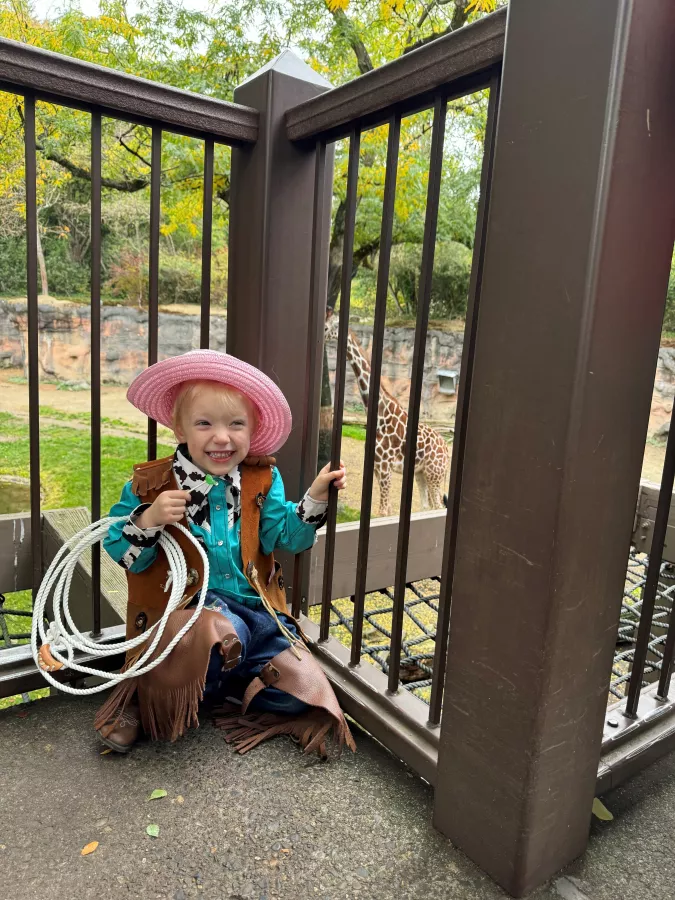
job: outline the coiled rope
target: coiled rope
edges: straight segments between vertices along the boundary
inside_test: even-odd
[[[72,620],[69,608],[69,598],[72,579],[80,557],[94,544],[102,540],[113,523],[127,521],[127,517],[106,517],[88,526],[68,540],[60,549],[45,575],[34,604],[31,638],[31,648],[34,661],[47,681],[60,690],[73,695],[88,695],[104,691],[122,681],[139,676],[153,669],[163,661],[194,624],[202,611],[209,581],[209,564],[207,556],[200,544],[184,526],[178,523],[173,526],[183,533],[198,549],[204,566],[203,586],[193,615],[156,659],[148,662],[160,640],[170,614],[181,607],[186,587],[187,571],[185,560],[179,544],[165,529],[158,542],[167,556],[170,574],[171,593],[162,617],[152,628],[132,639],[110,643],[95,640],[79,631]],[[148,646],[137,660],[123,672],[113,673],[83,665],[75,661],[74,654],[78,651],[101,658],[129,651],[148,641]],[[39,652],[46,649],[46,659],[50,656],[61,666],[53,666],[52,670],[63,667],[85,676],[92,676],[103,679],[102,683],[87,688],[77,688],[56,680],[45,666],[45,655]],[[47,601],[53,590],[53,621],[45,630],[44,623]],[[38,648],[38,637],[43,647]]]

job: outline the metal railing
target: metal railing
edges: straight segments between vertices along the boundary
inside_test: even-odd
[[[23,97],[26,208],[28,333],[27,340],[30,449],[30,542],[32,557],[31,585],[34,598],[41,584],[44,557],[40,486],[39,364],[37,213],[36,179],[37,175],[36,102],[44,101],[89,112],[91,119],[91,282],[90,297],[91,335],[91,487],[90,506],[92,522],[101,518],[101,197],[102,189],[102,116],[110,117],[150,127],[152,136],[150,185],[148,327],[148,365],[158,361],[160,194],[162,135],[168,131],[200,138],[204,143],[204,169],[200,347],[208,347],[209,335],[214,147],[215,142],[239,146],[257,141],[259,111],[184,91],[6,39],[0,39],[0,89]],[[101,575],[100,544],[92,547],[91,600],[91,624],[93,636],[101,635]],[[148,420],[148,459],[155,459],[157,450],[157,424]],[[3,674],[3,694],[12,693],[11,671]]]
[[[292,139],[316,139],[317,171],[325,157],[327,144],[348,133],[349,145],[331,457],[333,467],[339,464],[342,432],[361,131],[386,121],[388,135],[372,346],[355,589],[350,665],[356,667],[361,661],[376,441],[380,415],[380,390],[400,136],[402,116],[413,110],[433,109],[430,164],[405,448],[402,495],[395,564],[390,656],[387,684],[381,688],[392,696],[398,692],[417,441],[441,181],[447,100],[488,87],[490,92],[483,169],[457,411],[439,604],[439,625],[433,669],[429,725],[436,726],[440,723],[455,546],[466,422],[465,409],[471,389],[471,362],[476,339],[477,301],[484,251],[483,234],[489,191],[499,86],[499,68],[504,39],[505,14],[500,13],[394,62],[347,85],[308,101],[287,114],[287,132]],[[329,637],[338,497],[333,491],[329,502],[319,642],[325,643]],[[323,235],[315,231],[316,255]]]

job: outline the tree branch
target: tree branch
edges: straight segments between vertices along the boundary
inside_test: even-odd
[[[454,9],[450,25],[445,29],[439,32],[433,32],[429,35],[405,47],[403,51],[403,55],[413,51],[439,38],[455,31],[464,26],[468,18],[469,14],[468,7],[470,0],[454,0]],[[441,5],[440,1],[431,5]]]
[[[147,166],[151,167],[151,162],[146,159],[137,151],[132,148],[124,142],[123,136],[119,138],[119,143],[131,154],[136,157]]]
[[[37,144],[36,148],[42,152],[46,158],[56,163],[68,171],[76,177],[87,181],[91,181],[91,172],[80,166],[63,156],[52,150],[45,149],[43,145]],[[133,193],[142,190],[150,184],[149,180],[142,178],[124,179],[118,180],[102,177],[101,182],[102,186],[122,192]]]
[[[333,9],[331,12],[336,23],[354,52],[356,56],[358,68],[361,74],[365,74],[374,68],[373,64],[365,45],[357,32],[354,24],[341,9]]]

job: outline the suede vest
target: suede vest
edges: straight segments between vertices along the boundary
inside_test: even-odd
[[[279,612],[287,613],[286,597],[281,567],[272,554],[263,554],[260,547],[259,534],[260,513],[272,482],[272,466],[275,462],[274,457],[246,457],[241,466],[241,550],[244,573],[250,585],[260,596],[262,592],[272,606]],[[169,574],[168,560],[162,548],[158,547],[157,559],[140,574],[127,571],[128,593],[126,639],[138,636],[157,622],[163,614],[171,592],[164,587]],[[144,503],[152,503],[163,490],[179,490],[173,471],[173,456],[135,465],[131,491]],[[185,557],[188,576],[181,606],[187,606],[202,587],[204,574],[202,561],[197,548],[177,529],[170,525],[165,528],[177,541]],[[127,664],[142,652],[142,646],[127,657]],[[188,529],[188,523],[185,517],[180,523]]]

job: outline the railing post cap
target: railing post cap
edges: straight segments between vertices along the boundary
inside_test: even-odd
[[[261,68],[246,78],[238,87],[242,86],[258,78],[262,75],[272,71],[289,76],[298,80],[313,83],[328,90],[332,88],[332,84],[303,60],[292,50],[286,49]]]

